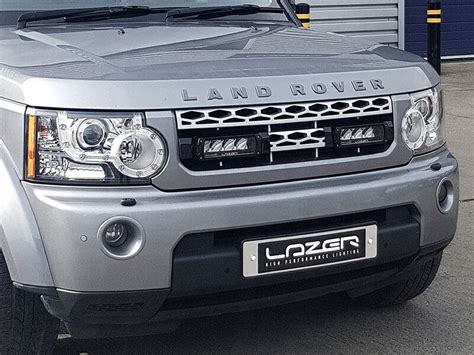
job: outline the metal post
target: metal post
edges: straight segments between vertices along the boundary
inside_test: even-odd
[[[300,3],[296,5],[296,14],[298,18],[301,22],[304,28],[310,28],[310,5],[306,3]]]
[[[428,5],[427,15],[428,31],[428,54],[427,56],[428,60],[438,73],[441,74],[441,8],[441,4],[440,0],[429,0]]]

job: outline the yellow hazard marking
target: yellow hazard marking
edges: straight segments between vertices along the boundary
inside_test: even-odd
[[[303,23],[303,27],[306,28],[310,28],[310,23]]]
[[[427,21],[429,23],[441,23],[441,19],[439,18],[428,18]]]
[[[310,19],[310,14],[297,14],[297,17],[300,19]]]
[[[427,14],[430,15],[440,15],[442,14],[441,10],[427,10]]]

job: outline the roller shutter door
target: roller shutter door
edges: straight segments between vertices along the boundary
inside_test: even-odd
[[[357,37],[366,38],[381,43],[404,48],[403,28],[404,12],[403,0],[309,0],[308,2],[311,6],[311,16],[312,26],[323,31],[339,33]]]
[[[440,2],[442,3],[442,17],[443,21],[442,26],[442,56],[470,56],[474,55],[474,0],[445,0]],[[427,31],[426,28],[426,16],[427,0],[406,0],[406,49],[423,56],[426,56]]]

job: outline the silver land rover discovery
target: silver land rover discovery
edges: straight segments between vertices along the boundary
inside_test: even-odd
[[[304,28],[287,0],[83,0],[2,0],[0,10],[0,353],[46,353],[53,349],[61,320],[72,337],[83,338],[149,334],[185,318],[222,314],[304,300],[340,291],[364,304],[380,306],[402,303],[424,292],[436,275],[444,249],[455,235],[458,210],[458,165],[444,143],[441,80],[429,63],[416,56],[397,49],[347,37]]]

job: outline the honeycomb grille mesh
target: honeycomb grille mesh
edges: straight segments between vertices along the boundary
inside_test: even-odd
[[[290,131],[274,132],[270,133],[271,149],[272,152],[295,150],[315,148],[321,148],[325,147],[325,136],[324,129],[309,129],[307,130],[296,130]]]
[[[229,108],[180,110],[176,111],[179,130],[231,127],[255,126],[279,124],[328,120],[384,114],[388,114],[392,113],[392,104],[389,97],[377,97],[373,98],[369,98],[320,102],[279,105],[256,106]]]

